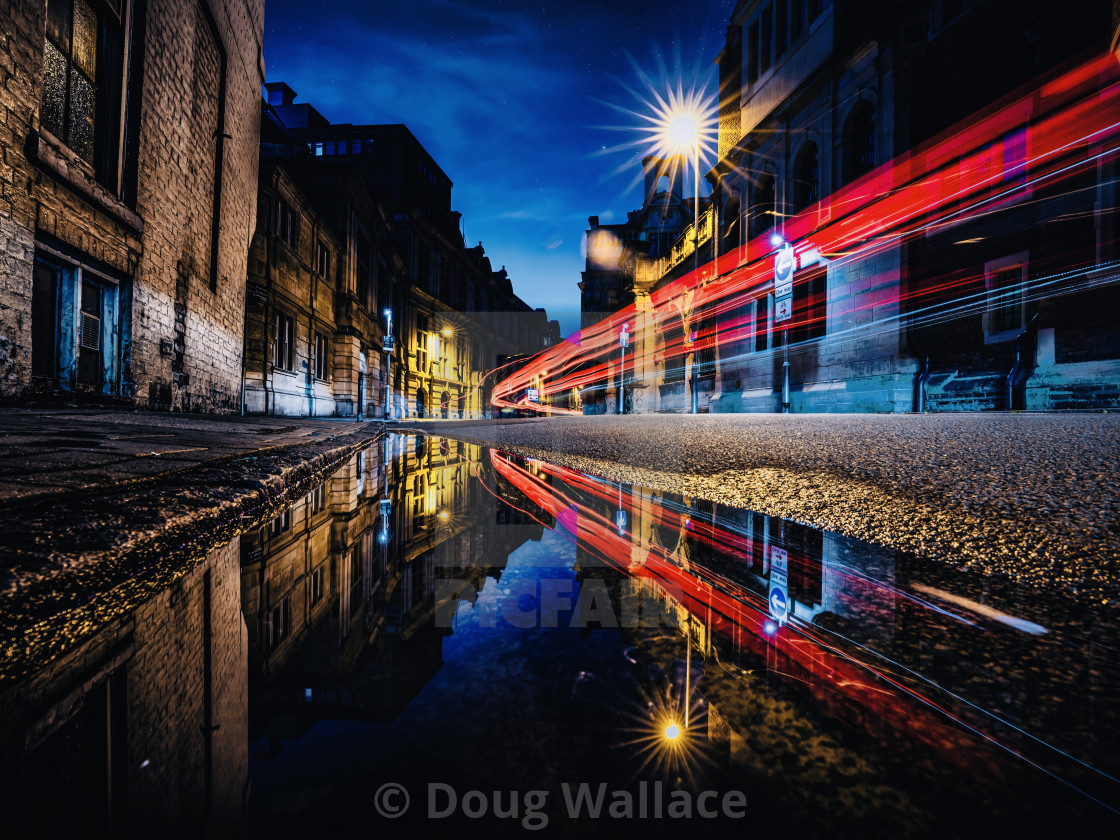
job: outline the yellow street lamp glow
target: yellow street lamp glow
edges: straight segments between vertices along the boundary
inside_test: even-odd
[[[691,152],[698,135],[699,127],[697,121],[692,114],[682,113],[671,118],[664,130],[664,141],[682,153]]]
[[[664,732],[665,736],[668,740],[676,740],[680,734],[680,730],[676,723],[670,723],[666,728]]]

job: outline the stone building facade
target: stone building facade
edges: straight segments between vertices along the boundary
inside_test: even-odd
[[[263,79],[263,0],[158,0],[149,3],[100,0],[6,3],[0,54],[0,144],[4,159],[0,183],[0,399],[21,399],[54,394],[121,400],[140,407],[222,412],[239,410],[246,257],[255,209],[259,123],[259,92]]]
[[[320,184],[342,172],[351,172],[365,184],[384,219],[367,222],[377,241],[377,306],[369,312],[392,311],[393,350],[375,364],[370,358],[367,366],[374,393],[369,399],[384,413],[388,385],[388,415],[397,418],[420,416],[476,417],[490,414],[489,393],[498,356],[537,352],[558,339],[558,325],[517,297],[505,269],[495,271],[481,244],[467,248],[460,227],[460,215],[451,209],[452,181],[414,135],[403,125],[332,124],[308,103],[295,103],[296,93],[282,81],[267,84],[269,107],[286,134],[305,146],[311,160],[305,185]],[[322,193],[318,206],[328,219],[337,200]],[[385,233],[396,251],[389,255]]]
[[[1022,97],[1075,65],[1107,54],[1110,4],[1087,3],[1070,10],[991,0],[925,2],[868,16],[864,4],[836,0],[738,3],[721,57],[721,159],[709,175],[719,205],[726,253],[736,252],[736,264],[775,261],[788,238],[794,262],[788,320],[780,321],[782,307],[772,281],[740,301],[728,323],[749,325],[719,341],[718,378],[711,411],[872,411],[1099,408],[1120,404],[1120,362],[1116,328],[1094,314],[1116,308],[1118,288],[1100,270],[1115,259],[1116,161],[1102,142],[1064,160],[1075,174],[1038,189],[1013,189],[1032,155],[1037,162],[1050,116],[1045,99]],[[871,236],[845,252],[824,253],[814,245],[847,216],[865,219],[868,231],[891,231],[893,209],[882,197],[912,188],[917,175],[940,179],[940,196],[959,188],[961,200],[951,207],[930,202],[928,227],[876,243]],[[1017,123],[1005,125],[1000,108],[1021,108]],[[990,170],[983,187],[966,194],[966,182]],[[739,220],[740,241],[726,241],[729,225]],[[952,155],[959,175],[933,162]],[[1068,283],[1053,285],[1053,276],[1069,271]],[[783,375],[788,372],[789,392],[783,398]],[[992,40],[994,31],[1016,34]],[[927,167],[910,169],[911,158]]]

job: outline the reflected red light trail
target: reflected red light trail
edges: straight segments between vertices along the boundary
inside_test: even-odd
[[[1117,780],[1015,727],[1002,740],[978,728],[911,686],[835,645],[828,634],[795,617],[776,633],[766,628],[773,623],[764,597],[697,563],[682,562],[665,548],[618,532],[609,517],[594,509],[596,504],[611,508],[620,503],[616,488],[601,479],[567,468],[538,461],[539,470],[550,478],[551,485],[515,464],[509,457],[491,450],[490,458],[498,473],[540,507],[561,520],[561,511],[569,511],[567,522],[574,521],[578,545],[627,575],[654,583],[718,634],[740,648],[765,659],[769,670],[807,685],[816,701],[842,714],[851,713],[853,702],[861,711],[860,722],[872,735],[883,738],[884,724],[932,747],[954,763],[966,767],[974,782],[1000,784],[1003,778],[996,756],[1008,753],[1115,812],[1113,807],[1022,753],[1016,735],[1020,733],[1113,783]],[[682,529],[734,552],[747,546],[733,531],[666,512],[650,500],[643,500],[643,513],[652,514],[658,524],[677,519]],[[891,586],[860,575],[853,578],[869,599],[900,597],[916,608],[958,618]],[[974,706],[998,724],[1006,722]],[[799,558],[790,550],[791,570]],[[633,523],[635,511],[628,505],[629,521]]]

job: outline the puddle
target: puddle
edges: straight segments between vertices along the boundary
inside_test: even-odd
[[[615,482],[541,461],[449,439],[393,436],[364,451],[285,513],[212,554],[164,590],[1,695],[6,750],[0,789],[27,827],[69,828],[123,820],[140,827],[176,822],[209,833],[231,826],[255,836],[291,835],[364,824],[372,832],[448,830],[505,835],[545,827],[549,836],[656,836],[688,830],[930,836],[1062,832],[1113,834],[1120,826],[1120,709],[1115,607],[1093,607],[983,579],[782,519]],[[82,809],[49,808],[63,787],[82,793]]]

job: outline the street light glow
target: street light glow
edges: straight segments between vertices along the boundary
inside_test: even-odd
[[[680,734],[679,728],[676,723],[670,723],[665,730],[665,737],[670,740],[676,740]]]
[[[697,121],[691,114],[681,113],[671,119],[665,129],[665,141],[675,146],[677,150],[683,153],[691,151],[697,135],[698,129]]]

